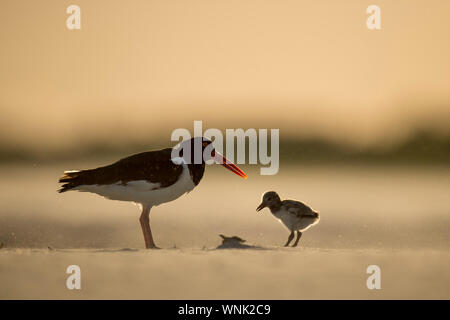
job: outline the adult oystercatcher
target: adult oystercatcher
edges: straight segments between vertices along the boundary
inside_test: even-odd
[[[246,179],[246,174],[235,165],[214,149],[212,142],[205,137],[197,137],[185,141],[172,148],[139,153],[120,160],[110,165],[88,170],[65,171],[59,182],[63,184],[58,191],[63,192],[71,190],[96,193],[108,199],[135,202],[142,206],[140,221],[144,237],[146,248],[157,248],[154,242],[150,226],[149,214],[152,207],[175,200],[198,185],[203,176],[205,168],[205,161],[213,160],[238,175]]]
[[[293,239],[295,230],[297,232],[297,237],[295,242],[291,247],[296,247],[303,233],[312,226],[317,224],[320,220],[320,214],[301,202],[293,200],[284,200],[282,201],[277,193],[273,191],[269,191],[264,194],[262,199],[262,203],[257,207],[256,211],[259,211],[267,206],[274,216],[276,218],[288,228],[291,232],[285,245],[286,248]]]

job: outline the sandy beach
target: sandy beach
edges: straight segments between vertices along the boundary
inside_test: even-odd
[[[157,243],[164,249],[148,251],[144,249],[138,220],[139,210],[132,204],[106,200],[94,195],[73,192],[62,195],[56,193],[56,179],[66,164],[56,166],[34,167],[2,167],[0,230],[0,240],[5,246],[0,251],[0,299],[11,299],[218,299],[450,299],[450,253],[448,249],[449,230],[447,190],[450,174],[447,169],[405,169],[377,167],[306,167],[283,170],[267,184],[267,177],[252,174],[244,186],[231,175],[222,174],[215,168],[208,168],[208,178],[196,190],[172,203],[154,208],[151,221]],[[321,211],[321,223],[305,233],[298,248],[282,248],[289,232],[267,212],[255,213],[261,194],[268,188],[276,188],[282,196],[299,198]],[[261,246],[265,250],[213,250],[220,242],[219,233],[242,236],[248,243]],[[82,276],[82,290],[67,290],[65,283],[67,278],[66,269],[69,265],[80,265]],[[381,269],[381,290],[369,290],[366,286],[368,265],[378,265]],[[24,199],[22,190],[35,190]],[[226,188],[228,201],[222,200]]]

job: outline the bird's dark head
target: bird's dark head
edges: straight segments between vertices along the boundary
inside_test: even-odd
[[[215,162],[221,165],[245,179],[248,179],[245,173],[230,161],[228,160],[214,148],[212,141],[204,137],[195,137],[184,141],[183,141],[172,149],[172,161],[176,163],[183,161],[187,164],[200,165],[204,166],[206,162]]]
[[[213,159],[215,154],[215,150],[214,146],[210,140],[204,137],[195,137],[190,139],[183,141],[173,148],[172,155],[172,159],[183,158],[186,164],[203,164],[209,160]]]
[[[281,200],[279,196],[276,192],[272,191],[271,191],[264,193],[261,204],[257,207],[256,211],[259,211],[266,207],[273,208],[278,206],[281,204]]]

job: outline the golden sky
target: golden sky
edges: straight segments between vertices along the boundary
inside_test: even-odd
[[[376,142],[386,143],[404,137],[417,127],[428,127],[440,132],[447,132],[450,114],[450,0],[398,0],[394,1],[332,0],[219,0],[94,0],[1,0],[0,5],[0,143],[43,148],[82,144],[91,141],[152,141],[159,136],[169,141],[172,130],[179,127],[192,128],[193,120],[203,120],[205,128],[280,128],[280,138],[288,136],[316,136],[364,145]],[[67,30],[65,10],[71,3],[81,7],[81,30]],[[382,30],[368,31],[366,8],[372,4],[380,5]]]

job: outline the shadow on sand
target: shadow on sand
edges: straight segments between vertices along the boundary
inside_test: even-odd
[[[259,246],[244,244],[245,240],[237,236],[235,236],[229,237],[222,234],[218,235],[222,238],[222,244],[221,244],[215,249],[246,249],[263,250],[267,250],[267,248],[264,248]]]

